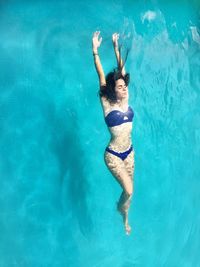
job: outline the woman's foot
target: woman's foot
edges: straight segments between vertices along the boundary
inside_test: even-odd
[[[128,223],[128,211],[124,211],[123,221],[124,221],[125,230],[127,235],[130,235],[131,229],[131,227]]]
[[[131,231],[131,227],[128,223],[126,224],[125,225],[125,230],[127,235],[130,235]]]
[[[131,231],[131,227],[128,223],[128,210],[125,210],[120,207],[118,201],[117,203],[117,209],[118,211],[122,216],[125,228],[126,234],[129,235]]]

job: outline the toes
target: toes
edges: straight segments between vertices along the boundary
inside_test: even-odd
[[[125,229],[126,227],[126,234],[129,235],[131,231],[131,227],[128,225],[126,225]]]

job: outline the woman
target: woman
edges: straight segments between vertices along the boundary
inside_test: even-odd
[[[123,218],[126,234],[130,234],[131,230],[131,227],[128,222],[128,212],[133,192],[134,157],[134,152],[131,140],[132,122],[134,114],[132,109],[128,104],[128,92],[129,74],[126,74],[124,64],[121,58],[121,54],[118,45],[119,34],[115,33],[112,36],[113,44],[118,66],[119,67],[105,77],[98,52],[100,46],[103,38],[99,38],[100,32],[96,31],[93,35],[92,41],[94,61],[99,79],[100,87],[100,98],[105,118],[105,121],[111,134],[111,140],[106,148],[104,156],[105,162],[108,168],[122,188],[123,190],[118,202],[117,203],[117,208]]]

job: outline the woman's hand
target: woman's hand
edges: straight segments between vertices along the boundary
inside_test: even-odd
[[[119,34],[118,33],[114,33],[112,36],[112,39],[114,47],[118,48],[118,44]]]
[[[99,38],[100,31],[95,31],[97,32],[94,32],[92,40],[93,47],[93,51],[97,51],[97,48],[100,47],[102,40],[102,36],[99,40],[98,38]]]

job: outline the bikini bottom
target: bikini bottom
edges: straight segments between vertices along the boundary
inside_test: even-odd
[[[124,152],[120,152],[120,153],[110,149],[109,147],[106,147],[106,151],[118,157],[123,160],[125,160],[129,154],[130,154],[133,149],[132,144],[131,146],[128,150]]]

